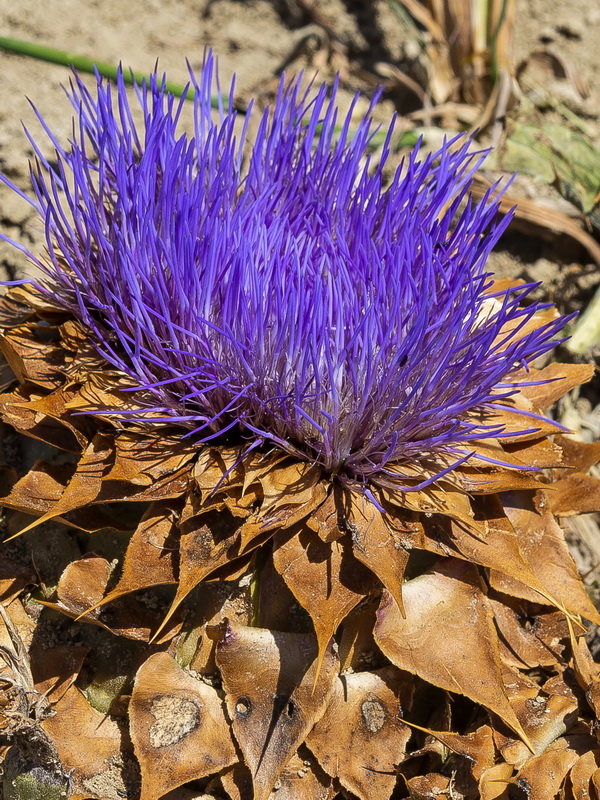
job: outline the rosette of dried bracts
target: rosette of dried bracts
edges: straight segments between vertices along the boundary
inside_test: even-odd
[[[469,139],[448,142],[434,155],[416,151],[389,176],[390,136],[376,165],[368,163],[372,120],[338,119],[334,90],[285,82],[257,125],[252,147],[231,105],[212,110],[213,61],[208,56],[200,80],[192,78],[194,135],[177,132],[188,107],[155,78],[132,95],[99,79],[93,94],[75,77],[70,96],[78,119],[69,145],[50,137],[57,154],[48,162],[32,135],[34,204],[46,228],[47,253],[29,256],[43,274],[39,282],[11,287],[0,303],[5,461],[2,473],[7,536],[0,564],[5,626],[5,717],[6,775],[39,776],[76,798],[142,797],[289,798],[429,798],[588,797],[600,787],[597,718],[600,676],[586,648],[584,620],[600,622],[569,554],[557,517],[599,508],[599,483],[587,473],[600,457],[599,446],[579,443],[545,413],[561,396],[591,377],[592,367],[548,362],[566,322],[552,306],[531,301],[532,286],[494,281],[486,270],[486,258],[504,230],[493,193],[474,204],[468,189],[484,156]],[[21,434],[21,458],[14,455],[15,431]]]

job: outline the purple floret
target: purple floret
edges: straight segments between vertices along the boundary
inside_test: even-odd
[[[335,86],[302,91],[299,81],[281,85],[274,106],[263,114],[251,149],[232,106],[211,112],[215,62],[208,56],[199,83],[193,77],[195,136],[176,130],[188,104],[171,96],[156,76],[136,91],[144,122],[136,125],[123,80],[113,86],[99,78],[95,96],[76,77],[70,97],[77,114],[72,141],[64,148],[44,126],[56,149],[55,164],[48,163],[30,136],[37,155],[31,173],[37,208],[45,224],[49,259],[30,258],[46,273],[40,288],[87,325],[98,352],[155,398],[131,415],[113,408],[106,411],[127,420],[173,423],[199,441],[243,441],[249,448],[271,443],[359,486],[403,480],[402,464],[440,477],[440,456],[457,462],[469,456],[469,440],[494,436],[499,427],[475,422],[471,413],[513,393],[510,374],[553,347],[564,318],[505,342],[500,333],[509,321],[524,326],[544,305],[522,303],[533,287],[500,293],[491,301],[486,259],[509,222],[498,218],[498,199],[469,200],[471,178],[485,156],[468,138],[447,143],[434,155],[423,156],[417,148],[386,185],[384,174],[390,153],[390,136],[377,166],[370,168],[367,154],[373,127],[369,114],[352,128],[351,112],[338,121]],[[535,427],[535,420],[524,418],[523,428]]]

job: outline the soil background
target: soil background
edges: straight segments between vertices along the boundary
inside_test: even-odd
[[[222,85],[226,89],[234,73],[237,77],[235,98],[242,108],[254,96],[260,108],[272,98],[283,68],[289,76],[302,69],[330,81],[340,71],[342,106],[360,89],[368,99],[382,77],[415,62],[415,43],[406,34],[390,0],[312,0],[113,0],[0,0],[0,34],[48,45],[148,73],[157,65],[173,81],[186,82],[188,66],[199,71],[207,45],[218,55]],[[585,120],[592,145],[600,146],[600,4],[595,0],[518,0],[513,46],[514,63],[523,63],[533,51],[550,50],[566,59],[572,72],[570,80],[585,86],[585,101],[575,109]],[[24,133],[23,124],[43,142],[30,101],[62,142],[68,139],[72,124],[72,112],[62,87],[70,81],[67,68],[0,51],[0,171],[27,193],[29,189],[28,164],[34,152]],[[501,274],[544,282],[544,292],[565,312],[585,309],[600,281],[600,269],[574,239],[516,226],[505,235],[490,263]],[[2,232],[38,253],[44,249],[43,231],[28,203],[0,184],[0,225]],[[597,590],[600,555],[600,529],[593,514],[565,524],[578,562],[592,591]],[[587,387],[557,412],[587,440],[600,437],[600,391],[598,382]],[[383,124],[397,111],[401,118],[418,107],[413,93],[388,91],[376,112]],[[24,256],[6,243],[0,243],[0,279],[15,279],[32,272]],[[549,187],[526,181],[520,191],[564,207],[570,205]],[[569,103],[569,88],[564,81],[556,83],[561,102]],[[43,148],[51,159],[52,149],[47,142]],[[600,355],[592,350],[586,358]]]

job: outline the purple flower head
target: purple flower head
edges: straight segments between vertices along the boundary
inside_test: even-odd
[[[42,260],[29,255],[45,274],[39,288],[87,325],[98,352],[142,388],[139,412],[107,411],[124,419],[175,424],[200,441],[242,441],[250,448],[271,443],[356,486],[406,480],[419,468],[426,484],[444,471],[440,465],[469,458],[469,441],[496,435],[499,426],[485,423],[485,409],[515,391],[510,374],[557,344],[553,339],[566,320],[560,318],[532,332],[531,319],[543,306],[523,303],[533,286],[491,294],[485,259],[507,225],[490,194],[477,204],[468,198],[472,176],[485,157],[468,138],[445,143],[438,153],[424,157],[417,148],[386,185],[383,177],[391,148],[389,135],[377,166],[371,167],[367,155],[373,131],[369,114],[353,128],[350,114],[338,120],[335,86],[302,91],[299,81],[280,85],[275,105],[261,116],[252,148],[245,143],[249,110],[243,127],[232,106],[211,112],[214,64],[209,55],[199,82],[192,75],[194,136],[178,132],[178,122],[189,106],[170,95],[156,75],[136,92],[144,123],[138,125],[122,80],[115,87],[99,79],[95,95],[76,77],[70,97],[78,118],[68,147],[63,147],[41,121],[56,150],[55,163],[47,162],[31,136],[36,155],[31,173],[37,208],[45,224],[48,255]],[[535,420],[524,419],[523,428],[535,427]]]

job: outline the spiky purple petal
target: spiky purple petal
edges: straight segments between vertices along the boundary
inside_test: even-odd
[[[323,86],[309,94],[282,81],[273,110],[263,113],[247,164],[243,169],[246,123],[242,132],[231,105],[215,120],[210,108],[215,65],[209,55],[198,84],[193,77],[195,136],[189,137],[176,131],[185,103],[170,96],[156,76],[136,90],[145,123],[137,127],[122,79],[115,88],[99,79],[95,97],[76,77],[70,96],[78,116],[69,148],[64,148],[45,127],[56,148],[56,166],[47,162],[30,136],[37,155],[31,174],[40,215],[44,219],[49,260],[33,259],[46,273],[40,288],[86,323],[98,351],[156,399],[133,414],[107,409],[127,420],[146,420],[149,410],[205,442],[228,430],[252,443],[265,440],[321,465],[327,472],[364,484],[388,473],[385,465],[423,465],[442,453],[464,462],[470,440],[497,435],[499,427],[473,422],[470,413],[515,392],[509,375],[553,347],[564,318],[503,342],[501,333],[508,322],[523,326],[544,306],[523,303],[533,286],[491,296],[486,260],[509,221],[498,221],[498,203],[491,193],[476,204],[468,196],[473,175],[485,156],[469,140],[446,142],[438,153],[423,157],[418,147],[385,187],[389,139],[377,167],[370,168],[367,153],[373,126],[369,114],[351,131],[351,111],[338,125],[335,90]]]

